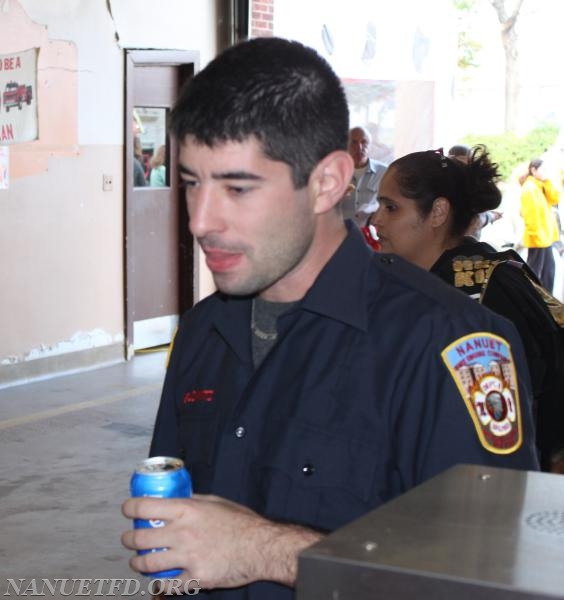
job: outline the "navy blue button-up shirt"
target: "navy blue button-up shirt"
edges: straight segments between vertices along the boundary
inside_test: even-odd
[[[354,227],[300,303],[278,319],[279,339],[256,371],[251,360],[250,299],[213,294],[186,314],[176,336],[154,432],[151,455],[182,456],[192,475],[195,492],[216,494],[246,505],[271,519],[301,524],[325,531],[336,529],[456,463],[470,463],[525,469],[537,469],[529,406],[530,384],[522,347],[513,325],[426,272],[393,255],[374,254]],[[517,367],[519,408],[510,445],[492,451],[487,428],[473,412],[441,352],[460,338],[477,339],[485,332],[508,341]],[[293,590],[273,583],[262,582],[239,589],[211,592],[213,598],[293,598]]]

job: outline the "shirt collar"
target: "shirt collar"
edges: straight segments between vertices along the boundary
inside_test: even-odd
[[[373,253],[364,240],[360,231],[351,221],[346,221],[348,232],[347,236],[335,253],[325,266],[304,298],[302,305],[304,309],[350,325],[363,330],[368,330],[368,318],[366,296],[368,269]]]
[[[302,301],[295,309],[301,309],[327,317],[366,331],[368,327],[368,308],[366,298],[368,267],[374,253],[368,246],[357,226],[347,220],[347,236],[322,270]],[[219,301],[224,305],[216,314],[214,321],[215,328],[243,361],[251,363],[250,344],[250,321],[251,297],[235,297],[218,294]]]
[[[372,160],[374,159],[369,158],[367,164],[365,168],[365,172],[370,173],[374,173],[376,172],[375,167],[375,162]]]

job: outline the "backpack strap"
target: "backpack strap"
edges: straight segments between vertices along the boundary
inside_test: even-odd
[[[482,303],[487,289],[488,284],[495,269],[501,265],[507,265],[519,269],[528,280],[543,301],[555,322],[559,327],[564,328],[564,304],[561,302],[543,287],[537,277],[527,264],[518,260],[508,259],[496,260],[494,259],[487,270],[484,283],[479,298],[479,302]]]
[[[543,300],[556,323],[562,328],[564,328],[564,304],[561,302],[540,284],[531,279],[532,284]],[[525,273],[528,278],[528,274],[525,271]]]

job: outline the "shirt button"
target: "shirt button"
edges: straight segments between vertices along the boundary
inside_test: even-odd
[[[381,258],[381,262],[385,263],[386,264],[392,264],[393,262],[393,257],[388,256],[384,256],[382,257]]]
[[[244,427],[240,426],[235,429],[235,436],[240,439],[244,437],[246,434],[246,430]]]
[[[315,469],[314,465],[307,463],[309,464],[305,464],[302,468],[302,472],[304,476],[308,476],[308,477],[314,474],[315,470]]]

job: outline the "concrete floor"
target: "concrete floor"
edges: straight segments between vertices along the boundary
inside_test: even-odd
[[[80,374],[61,377],[0,390],[0,597],[8,590],[8,579],[25,579],[24,586],[29,585],[31,579],[80,578],[105,578],[124,579],[135,577],[128,565],[130,553],[120,545],[120,534],[131,525],[121,514],[120,505],[129,494],[129,479],[136,463],[147,455],[154,420],[164,376],[165,352],[138,354],[132,361]],[[127,596],[131,598],[147,598],[147,581],[141,576],[139,594]],[[47,597],[80,597],[78,583],[72,595],[53,595],[45,588]],[[62,592],[70,591],[72,583],[68,582]],[[94,595],[98,585],[92,584],[90,594]],[[104,586],[102,591],[105,596],[110,588]]]

